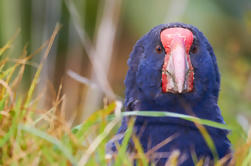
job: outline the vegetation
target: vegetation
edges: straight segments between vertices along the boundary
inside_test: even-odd
[[[133,159],[138,158],[138,165],[147,165],[148,155],[143,153],[139,141],[132,133],[133,119],[131,122],[119,151],[117,155],[113,157],[105,154],[105,144],[116,133],[122,116],[136,115],[153,116],[169,116],[182,118],[196,123],[200,128],[212,151],[214,146],[207,134],[203,129],[202,124],[219,128],[226,128],[231,130],[229,137],[233,145],[234,157],[237,166],[241,165],[246,166],[251,165],[251,138],[250,129],[251,91],[250,87],[251,73],[251,46],[251,21],[250,2],[246,0],[237,1],[233,0],[211,1],[203,2],[199,0],[185,1],[178,5],[172,0],[155,1],[135,0],[107,0],[73,1],[69,0],[55,1],[50,4],[50,0],[35,2],[31,0],[22,1],[14,0],[0,0],[0,16],[1,20],[0,31],[0,165],[106,165],[112,162],[116,165],[132,165]],[[226,122],[226,126],[201,119],[176,114],[153,112],[141,112],[121,113],[121,103],[117,95],[123,96],[123,81],[127,70],[126,65],[126,60],[133,45],[138,38],[154,26],[162,23],[178,21],[195,25],[205,33],[213,47],[218,60],[222,78],[219,104]],[[125,152],[130,136],[133,140],[137,150],[137,154],[129,155]],[[179,153],[175,152],[169,161],[169,165],[175,165]],[[69,74],[69,69],[93,79],[87,81],[78,75]],[[115,100],[108,101],[106,97],[101,105],[103,94]],[[51,35],[56,22],[60,22],[61,26],[57,25]],[[225,160],[215,161],[219,166]],[[194,161],[200,166],[203,161]],[[142,4],[146,5],[141,8],[136,8]],[[111,27],[103,27],[108,23]],[[100,62],[100,58],[106,60]],[[113,28],[114,32],[108,31]],[[108,66],[111,66],[111,73]],[[78,83],[83,82],[84,86]],[[90,93],[95,95],[90,97]]]
[[[38,106],[41,95],[35,96],[33,95],[39,80],[39,76],[45,60],[48,55],[60,26],[57,25],[50,39],[40,48],[33,54],[27,55],[26,47],[24,47],[22,55],[19,59],[9,59],[8,56],[9,49],[13,46],[14,39],[10,40],[5,46],[0,49],[1,56],[0,67],[1,71],[0,78],[1,89],[0,116],[1,123],[0,132],[0,164],[3,165],[106,165],[112,162],[116,165],[132,165],[133,159],[137,159],[138,165],[147,165],[148,157],[143,152],[139,142],[132,132],[133,124],[133,120],[129,122],[129,126],[118,152],[116,156],[110,156],[105,153],[105,144],[115,133],[122,116],[162,116],[177,117],[192,121],[197,124],[212,150],[214,150],[214,146],[208,134],[203,128],[202,124],[218,128],[229,129],[243,136],[238,138],[246,142],[235,150],[234,159],[237,165],[247,165],[251,164],[251,151],[250,153],[251,140],[244,131],[237,130],[236,128],[201,119],[188,116],[165,112],[139,112],[121,113],[121,103],[117,101],[105,106],[104,109],[97,111],[81,124],[74,127],[70,127],[61,111],[64,101],[61,91],[62,86],[59,86],[57,97],[53,101],[53,106],[47,110],[41,110]],[[44,55],[41,62],[38,66],[29,89],[26,94],[19,95],[16,90],[21,84],[25,67],[29,64],[29,59],[44,48],[45,50]],[[125,152],[130,138],[132,138],[135,144],[137,150],[136,154],[130,155]],[[175,152],[168,162],[171,166],[177,164],[178,153]],[[219,165],[226,160],[227,156],[220,161],[214,161]],[[194,161],[200,166],[204,161]],[[113,116],[114,111],[117,113]]]

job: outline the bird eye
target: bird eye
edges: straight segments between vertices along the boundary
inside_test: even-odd
[[[190,49],[190,51],[192,54],[196,54],[198,51],[198,46],[195,44],[193,44]]]
[[[158,54],[161,54],[162,53],[162,49],[160,45],[157,45],[155,49]]]

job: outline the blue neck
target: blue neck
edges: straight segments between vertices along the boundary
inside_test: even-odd
[[[140,102],[137,107],[137,110],[141,110],[148,111],[146,110],[153,111],[165,111],[183,114],[199,117],[198,118],[206,119],[222,123],[224,123],[223,119],[221,115],[219,107],[218,107],[216,99],[213,97],[207,96],[202,99],[193,101],[189,100],[189,101],[185,98],[180,95],[175,95],[177,96],[173,96],[170,98],[164,99],[158,98],[160,99],[154,99],[150,100],[141,98]]]

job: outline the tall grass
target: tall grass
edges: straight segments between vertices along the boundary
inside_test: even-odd
[[[81,124],[74,127],[70,126],[61,112],[65,99],[61,93],[62,86],[58,86],[58,92],[51,108],[45,110],[38,107],[39,101],[43,92],[35,93],[41,70],[52,46],[55,38],[61,26],[57,25],[49,40],[33,53],[28,55],[25,46],[19,59],[9,59],[9,54],[8,50],[13,46],[14,37],[5,45],[0,50],[0,165],[96,165],[104,166],[113,163],[113,165],[133,165],[135,159],[137,159],[137,164],[147,166],[149,159],[149,155],[155,151],[154,149],[148,153],[144,153],[138,139],[133,133],[133,118],[129,123],[127,131],[126,130],[122,144],[118,146],[118,153],[111,157],[105,153],[105,144],[115,133],[123,116],[164,116],[180,118],[187,120],[192,121],[200,126],[205,139],[210,145],[210,139],[207,134],[203,129],[203,125],[224,129],[232,129],[235,133],[235,129],[222,124],[189,116],[164,112],[151,112],[137,111],[124,113],[120,113],[122,105],[118,102],[114,102],[97,111]],[[29,89],[25,94],[18,93],[26,66],[30,64],[30,59],[44,49],[45,51],[42,60],[38,66]],[[251,138],[247,135],[245,143],[235,150],[233,161],[238,165],[246,166],[251,165],[251,153],[250,149],[251,143]],[[134,142],[136,150],[134,154],[127,154],[127,146],[131,138]],[[179,152],[175,151],[168,161],[169,165],[176,165],[178,160]],[[221,165],[226,159],[215,161],[216,165]],[[172,138],[167,138],[164,143],[169,143]],[[196,165],[202,165],[204,161],[200,160]]]

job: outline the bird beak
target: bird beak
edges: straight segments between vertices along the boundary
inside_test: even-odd
[[[185,87],[185,85],[184,87],[186,73],[188,72],[188,64],[186,56],[185,49],[184,45],[182,41],[173,41],[174,45],[174,46],[171,47],[170,58],[164,71],[167,71],[170,75],[175,86],[174,88],[179,92],[177,93],[181,93],[184,91]]]
[[[164,59],[164,63],[162,69],[162,92],[181,93],[188,92],[192,91],[193,87],[193,68],[190,59],[189,50],[191,45],[191,41],[186,41],[188,40],[192,40],[191,36],[193,35],[192,32],[186,29],[180,28],[171,28],[163,31],[162,30],[161,36],[161,40],[163,45],[165,49],[166,54]],[[171,30],[175,29],[175,31]]]

